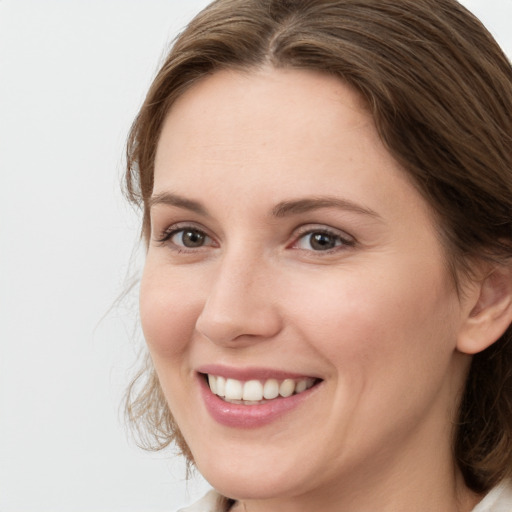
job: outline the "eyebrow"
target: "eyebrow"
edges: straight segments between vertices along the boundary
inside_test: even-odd
[[[189,210],[201,215],[206,216],[210,216],[207,210],[200,202],[183,197],[175,194],[169,193],[162,193],[153,195],[150,199],[148,203],[149,209],[153,208],[154,206],[162,204],[165,205],[173,206]]]
[[[373,217],[377,219],[381,219],[380,215],[374,211],[368,208],[348,200],[331,196],[321,196],[294,200],[284,201],[277,204],[272,211],[272,215],[279,218],[308,212],[319,209],[326,208],[337,208]]]
[[[273,217],[280,218],[305,213],[324,208],[336,208],[372,217],[377,219],[381,219],[380,215],[372,210],[349,200],[331,196],[319,196],[292,200],[282,201],[272,208],[271,213]],[[172,193],[165,192],[153,195],[149,200],[148,204],[150,209],[157,205],[162,204],[186,209],[201,215],[209,217],[210,215],[208,211],[200,202]]]

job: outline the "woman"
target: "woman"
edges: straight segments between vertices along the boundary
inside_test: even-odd
[[[218,0],[205,9],[180,35],[152,85],[129,138],[127,186],[130,199],[143,206],[143,236],[148,248],[140,296],[142,326],[150,354],[143,387],[131,387],[128,413],[162,448],[173,441],[216,489],[192,510],[237,511],[512,511],[512,491],[508,483],[512,468],[511,359],[512,285],[512,71],[509,62],[481,24],[454,0]]]

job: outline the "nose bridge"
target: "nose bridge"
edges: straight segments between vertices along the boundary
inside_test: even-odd
[[[225,253],[221,258],[215,272],[209,283],[205,283],[208,288],[204,305],[197,321],[197,330],[212,341],[219,344],[241,344],[244,339],[246,342],[271,337],[280,330],[280,320],[279,315],[272,292],[271,280],[273,276],[268,264],[262,256],[243,249],[239,250],[234,249]]]

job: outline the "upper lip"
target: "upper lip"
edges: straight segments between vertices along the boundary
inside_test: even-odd
[[[209,364],[201,366],[196,369],[198,373],[224,377],[242,381],[274,379],[279,380],[292,379],[317,378],[317,376],[308,374],[290,372],[277,369],[261,367],[248,367],[242,368],[238,367],[234,367],[216,364]]]

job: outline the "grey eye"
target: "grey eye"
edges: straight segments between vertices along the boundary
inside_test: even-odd
[[[327,233],[313,233],[309,235],[309,243],[312,249],[320,251],[330,249],[336,246],[339,238]]]
[[[198,230],[192,229],[181,229],[175,233],[172,237],[172,241],[174,244],[188,248],[198,248],[204,246],[209,238],[206,234]]]
[[[337,247],[345,246],[349,246],[354,243],[349,240],[347,240],[338,234],[327,231],[310,231],[300,237],[296,243],[295,247],[300,249],[319,252],[324,251],[328,251]]]

